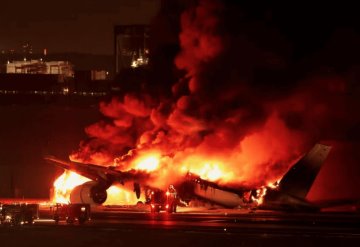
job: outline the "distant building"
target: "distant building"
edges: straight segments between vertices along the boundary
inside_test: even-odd
[[[66,61],[53,61],[45,62],[41,60],[25,60],[19,61],[8,62],[6,65],[6,73],[9,74],[49,74],[60,75],[64,77],[73,77],[74,75],[73,65]]]
[[[115,54],[115,72],[116,74],[120,73],[123,69],[139,67],[147,65],[149,60],[149,26],[145,25],[120,25],[114,28]]]
[[[103,80],[108,80],[109,78],[109,72],[105,70],[91,70],[91,79],[92,81]]]
[[[74,91],[77,92],[81,91],[86,92],[105,92],[109,91],[110,83],[109,76],[109,72],[104,70],[77,70],[75,71],[74,82]]]
[[[22,45],[22,52],[24,56],[24,57],[28,57],[32,55],[33,53],[33,48],[31,44],[32,43],[27,42],[23,42]]]

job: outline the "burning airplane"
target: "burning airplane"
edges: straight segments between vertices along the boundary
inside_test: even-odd
[[[298,210],[305,209],[320,209],[321,206],[306,201],[306,196],[320,169],[330,150],[329,146],[317,144],[298,161],[291,168],[280,180],[272,184],[264,185],[258,188],[234,187],[226,187],[204,179],[200,175],[189,173],[183,175],[183,179],[176,182],[176,187],[180,198],[184,201],[189,201],[193,199],[202,199],[220,205],[227,207],[240,207],[253,208],[257,207],[275,209],[294,209]],[[55,190],[55,201],[62,202],[100,204],[105,202],[108,194],[112,195],[114,188],[113,184],[120,184],[124,185],[125,189],[118,189],[124,193],[129,193],[129,184],[133,185],[133,189],[138,199],[140,198],[141,190],[145,191],[150,188],[152,173],[156,171],[158,161],[149,158],[143,159],[143,163],[139,163],[136,169],[131,169],[126,171],[122,171],[113,166],[106,167],[97,165],[63,161],[52,157],[45,157],[46,160],[67,170],[54,182]],[[126,204],[134,204],[134,201],[127,200]]]
[[[320,144],[311,146],[319,140],[333,140],[349,134],[344,130],[352,129],[360,120],[352,87],[341,75],[316,72],[302,74],[301,65],[298,69],[296,64],[287,64],[286,42],[279,34],[248,20],[239,25],[230,2],[199,0],[187,6],[179,18],[179,27],[160,33],[164,35],[180,29],[173,45],[173,38],[166,37],[149,52],[154,59],[149,63],[149,71],[133,69],[125,74],[120,91],[110,99],[105,100],[98,105],[104,119],[87,127],[85,131],[89,138],[81,143],[79,149],[70,155],[70,161],[63,161],[50,156],[45,159],[67,170],[72,171],[90,180],[68,186],[66,181],[55,183],[55,195],[61,195],[68,201],[90,202],[100,204],[104,203],[111,190],[118,191],[127,203],[135,203],[147,188],[156,188],[164,190],[171,184],[175,185],[181,197],[186,201],[196,197],[229,207],[259,205],[264,208],[319,208],[324,205],[308,203],[305,198],[330,148]],[[169,77],[170,71],[177,71]],[[256,38],[257,42],[252,42],[251,38]],[[268,43],[269,36],[274,40]]]

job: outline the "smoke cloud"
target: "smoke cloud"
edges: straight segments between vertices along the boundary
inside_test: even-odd
[[[100,103],[100,109],[105,119],[86,128],[89,140],[82,142],[79,150],[71,155],[71,160],[107,165],[113,164],[115,157],[122,161],[122,169],[131,169],[131,161],[149,152],[161,153],[161,169],[152,172],[153,184],[159,186],[167,186],[188,171],[197,173],[219,171],[221,176],[213,178],[220,183],[236,186],[258,186],[279,179],[295,161],[311,147],[315,142],[332,139],[347,139],[350,135],[344,130],[355,129],[360,121],[355,105],[359,107],[358,90],[352,81],[355,75],[347,70],[337,71],[322,61],[323,57],[320,53],[314,58],[292,59],[297,50],[294,44],[274,22],[266,21],[269,15],[266,10],[262,13],[265,20],[254,18],[246,8],[230,1],[199,0],[187,4],[177,21],[180,29],[177,43],[171,43],[178,51],[166,68],[172,67],[174,73],[169,77],[169,81],[163,80],[162,84],[157,81],[157,68],[163,63],[168,63],[169,59],[153,59],[152,68],[154,72],[140,89],[124,91],[110,100]],[[171,94],[159,94],[152,86],[162,87]],[[167,19],[167,10],[163,9],[158,20]],[[170,45],[159,42],[159,47],[153,49],[159,53],[160,48]],[[154,22],[155,31],[159,23]]]

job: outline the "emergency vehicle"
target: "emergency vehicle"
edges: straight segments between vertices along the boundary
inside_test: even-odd
[[[90,216],[91,212],[89,204],[81,204],[77,203],[71,204],[59,204],[59,203],[53,206],[53,218],[55,221],[55,223],[59,223],[61,221],[66,221],[66,223],[71,224],[77,222],[80,224],[84,224],[85,222],[90,220]]]
[[[12,204],[4,204],[0,205],[0,223],[3,225],[8,225],[15,226],[27,224],[28,225],[32,225],[34,222],[34,220],[39,218],[39,205],[37,204],[23,204],[25,203],[19,204],[16,203]]]
[[[169,213],[175,213],[177,208],[177,200],[178,202],[177,194],[175,188],[171,185],[170,185],[167,191],[160,190],[156,189],[152,190],[149,196],[150,209],[151,213],[158,213],[161,211],[165,211]]]

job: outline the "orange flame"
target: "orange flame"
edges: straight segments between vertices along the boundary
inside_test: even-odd
[[[91,180],[71,171],[65,170],[63,174],[58,177],[55,181],[53,185],[54,187],[54,191],[52,201],[55,203],[61,203],[66,204],[70,203],[70,196],[71,192],[75,187],[80,185]],[[105,201],[104,205],[135,205],[139,200],[144,202],[144,198],[137,199],[135,193],[129,189],[125,187],[121,187],[117,185],[113,185],[107,190],[108,196],[107,200]]]
[[[136,169],[149,172],[157,170],[159,168],[160,160],[160,154],[156,153],[154,154],[148,154],[143,157],[140,157],[134,161],[135,164],[134,169]]]
[[[222,159],[208,158],[198,155],[190,155],[185,159],[180,161],[185,165],[181,166],[171,166],[172,159],[168,157],[160,155],[160,152],[156,152],[152,151],[144,152],[132,161],[129,168],[156,174],[156,178],[152,180],[154,186],[161,188],[174,182],[176,176],[180,177],[188,172],[195,174],[206,180],[221,183],[231,182],[237,179],[237,175],[227,166],[223,165],[226,163]],[[71,191],[77,186],[91,180],[71,171],[65,171],[62,175],[58,177],[54,183],[54,195],[53,202],[62,203],[69,203]],[[111,186],[107,191],[108,197],[104,205],[134,205],[139,201],[136,197],[131,186],[126,184],[124,186],[116,185]],[[261,204],[268,188],[275,189],[278,185],[278,180],[274,183],[270,183],[266,186],[262,186],[251,200],[258,204]],[[144,201],[144,198],[140,198],[140,201]],[[170,167],[177,167],[174,169],[170,169]]]
[[[267,189],[266,187],[262,187],[256,190],[256,194],[255,198],[253,195],[252,199],[257,205],[261,205],[263,203],[265,195],[266,195]]]
[[[187,165],[182,166],[181,171],[182,172],[187,172],[187,171],[195,174],[199,176],[203,179],[211,181],[218,181],[225,182],[230,181],[234,178],[234,174],[232,171],[228,171],[221,162],[217,161],[208,161],[205,159],[200,158],[202,157],[191,157],[186,161]]]
[[[112,185],[107,191],[108,195],[107,199],[103,205],[134,205],[139,201],[140,201],[144,202],[145,200],[143,196],[139,199],[136,198],[136,194],[131,190],[126,188],[127,187],[121,187],[117,185]]]
[[[77,186],[82,184],[88,181],[90,181],[89,179],[71,171],[65,170],[63,174],[56,179],[53,185],[54,187],[53,202],[60,203],[64,203],[66,204],[70,202],[70,194],[73,189]]]

